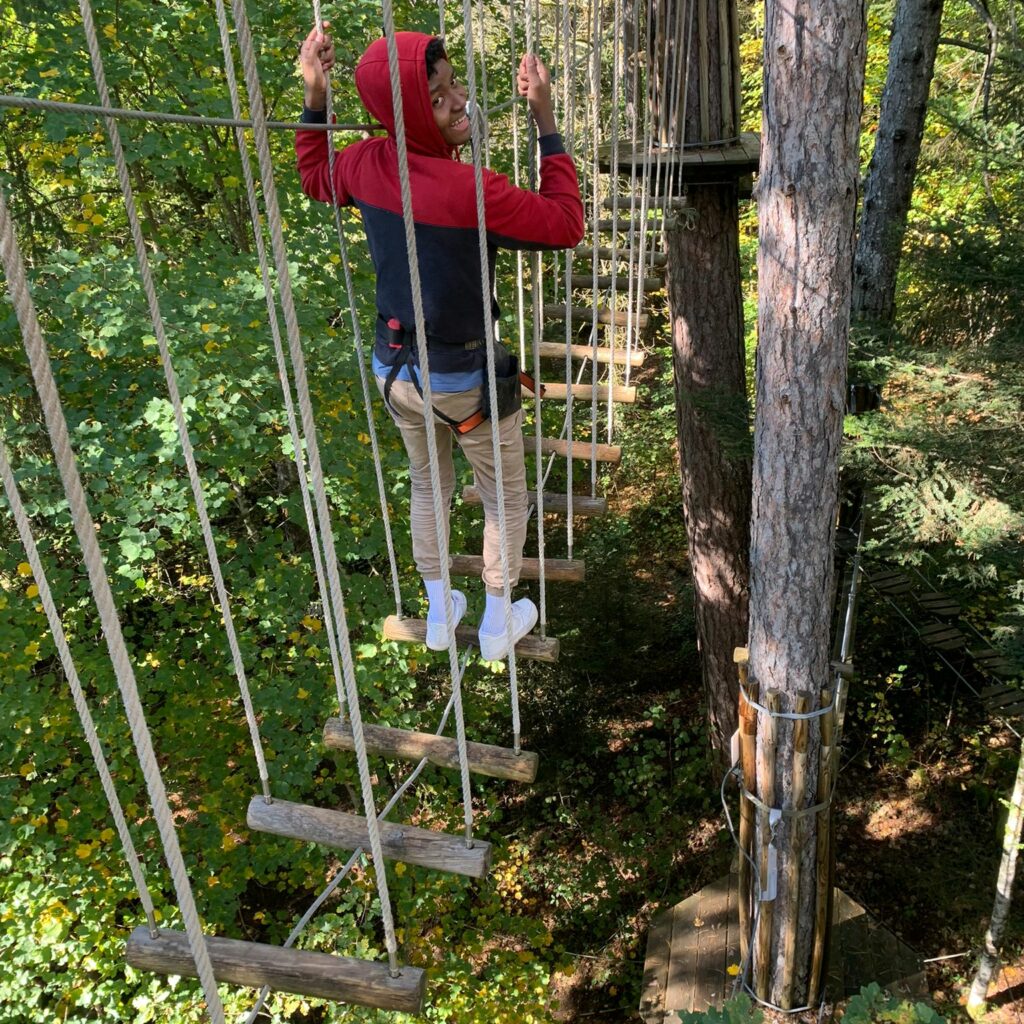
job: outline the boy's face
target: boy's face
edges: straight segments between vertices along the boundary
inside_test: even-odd
[[[471,136],[471,127],[467,109],[467,90],[455,77],[450,63],[445,58],[436,61],[434,73],[427,79],[434,119],[445,141],[452,146],[460,146],[468,142]]]

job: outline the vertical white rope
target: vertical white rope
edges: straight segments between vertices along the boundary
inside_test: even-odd
[[[185,464],[210,565],[236,677],[242,699],[264,797],[269,799],[269,777],[256,717],[249,690],[244,663],[238,643],[230,601],[221,568],[211,525],[171,357],[162,313],[158,299],[116,120],[107,116],[104,121],[124,202],[136,256],[137,265],[159,353]],[[101,104],[112,106],[90,0],[79,0],[80,8],[95,81]]]
[[[23,506],[4,442],[0,434],[0,475],[22,544],[24,548],[59,657],[72,694],[72,698],[120,839],[125,859],[139,895],[147,921],[151,937],[156,938],[158,934],[154,905],[115,785],[70,650],[61,619],[52,596],[28,517]]]
[[[592,268],[592,282],[593,302],[591,340],[591,426],[590,497],[596,496],[597,480],[598,395],[598,350],[600,334],[598,312],[599,301],[598,272],[598,222],[600,217],[599,178],[599,159],[601,76],[600,54],[601,50],[601,0],[592,0],[593,16],[592,28],[591,77],[591,87],[592,183],[592,209],[594,240]]]
[[[574,446],[573,413],[574,409],[573,376],[571,349],[573,335],[570,311],[572,299],[572,280],[575,250],[571,248],[566,251],[565,280],[565,364],[566,408],[564,429],[568,445],[566,464],[566,493],[567,505],[566,526],[567,558],[572,560],[574,539],[573,489],[574,473]],[[570,158],[574,158],[575,140],[575,18],[573,19],[571,39],[569,14],[570,0],[562,0],[563,30],[562,34],[565,53],[563,61],[566,128],[566,148]]]
[[[643,151],[644,157],[644,166],[641,183],[641,212],[639,222],[643,229],[639,233],[639,252],[630,251],[630,266],[632,270],[635,257],[636,271],[642,280],[646,272],[646,248],[647,240],[646,221],[648,214],[651,186],[652,126],[652,100],[655,81],[654,28],[650,5],[644,9],[646,16],[645,35],[646,39],[645,62],[644,101],[645,106]],[[639,334],[639,324],[644,302],[644,294],[641,287],[636,296],[636,308],[637,330]],[[627,367],[627,384],[629,381],[629,371]]]
[[[388,496],[383,474],[379,442],[373,410],[372,396],[367,369],[367,360],[358,316],[357,303],[345,237],[341,222],[340,207],[337,200],[334,169],[336,153],[332,137],[328,135],[328,161],[332,210],[340,260],[343,271],[351,325],[356,351],[362,394],[384,528],[397,615],[403,616],[399,574],[388,505]],[[328,123],[333,123],[333,98],[330,77],[326,77],[326,114]],[[324,31],[320,0],[313,0],[315,23],[318,31]]]
[[[486,377],[491,409],[495,412],[490,421],[497,501],[500,555],[502,574],[503,605],[506,634],[511,640],[514,634],[503,478],[499,428],[494,343],[494,326],[491,306],[492,290],[490,279],[479,130],[479,125],[475,119],[470,123],[474,134],[472,150],[476,201],[481,283],[486,346]],[[470,0],[463,0],[463,17],[470,102],[476,107],[475,64],[472,25],[472,10]],[[508,658],[513,725],[514,750],[518,753],[520,748],[520,714],[518,693],[517,662],[514,645],[509,643]],[[390,0],[385,0],[386,7],[390,8]]]
[[[524,256],[522,250],[516,250],[516,300],[520,366],[526,366],[526,345],[524,275]],[[521,186],[520,144],[520,105],[515,98],[517,90],[517,71],[513,70],[513,93],[512,116],[513,148],[513,182],[517,188]],[[518,0],[509,0],[508,6],[513,59],[518,51],[515,10]]]
[[[643,293],[644,283],[643,267],[635,268],[633,260],[635,249],[637,218],[637,194],[638,124],[640,97],[639,86],[639,32],[640,8],[638,4],[634,10],[632,46],[632,56],[630,142],[632,157],[630,165],[630,224],[627,250],[629,261],[628,287],[626,308],[627,312],[625,367],[624,381],[626,386],[630,384],[632,357],[634,349],[635,334],[639,334],[634,316],[634,285]]]
[[[532,329],[533,374],[536,384],[535,401],[535,429],[534,433],[537,522],[539,609],[539,629],[542,638],[546,636],[546,585],[544,511],[544,483],[542,442],[543,422],[540,352],[543,300],[543,289],[540,253],[534,250],[531,255]],[[538,54],[539,6],[531,11],[528,3],[526,11],[526,48],[528,53]],[[533,149],[535,132],[531,132],[531,147],[534,165],[538,162]],[[519,749],[517,731],[515,750]]]
[[[479,110],[486,120],[489,104],[486,58],[485,33],[485,17],[486,11],[485,0],[479,0],[478,9],[479,40],[481,97]],[[483,155],[484,163],[489,167],[491,162],[490,151],[490,130],[483,130]]]
[[[331,595],[331,602],[341,643],[343,674],[370,843],[374,864],[390,971],[393,976],[398,975],[397,942],[370,776],[344,605],[338,572],[338,566],[314,423],[283,235],[266,125],[266,115],[244,0],[232,0],[235,28],[244,70],[265,204],[289,346],[305,435]]]
[[[140,762],[193,958],[206,1001],[208,1014],[213,1024],[224,1024],[224,1013],[162,778],[146,721],[99,545],[70,442],[67,426],[36,311],[28,289],[24,264],[8,212],[5,196],[0,188],[0,259],[4,266],[9,291],[17,315],[55,457],[84,559],[135,748]]]
[[[613,59],[612,120],[611,129],[611,159],[610,168],[613,230],[612,235],[613,253],[618,244],[619,190],[619,114],[621,69],[620,54],[620,45],[622,10],[622,0],[615,0],[614,8],[612,41]],[[614,433],[614,408],[613,397],[616,374],[615,357],[617,335],[615,322],[617,315],[617,276],[618,260],[612,260],[611,267],[610,297],[611,321],[607,332],[609,347],[607,405],[607,443],[612,444]]]
[[[450,672],[455,703],[457,741],[461,775],[466,846],[472,846],[472,797],[469,778],[468,759],[455,634],[454,612],[448,563],[449,544],[442,504],[429,365],[429,359],[412,203],[394,16],[391,0],[384,0],[382,4],[395,128],[399,180],[401,188],[403,223],[405,232],[422,392],[424,422],[430,470],[436,535],[441,569],[448,644]],[[474,134],[474,159],[479,160],[478,118],[470,118]],[[488,359],[494,360],[489,346],[493,343],[493,330],[488,332]],[[468,32],[466,43],[468,49],[472,44],[472,33]],[[490,323],[490,306],[484,324]],[[499,464],[498,487],[501,495],[500,468]],[[498,408],[492,392],[492,408]],[[471,68],[466,78],[473,83]],[[502,549],[507,568],[507,553]],[[489,296],[489,289],[484,289],[484,296]],[[471,96],[475,89],[471,84]]]
[[[296,420],[289,375],[284,353],[276,304],[271,280],[251,165],[243,128],[235,127],[235,133],[263,284],[279,380],[281,384],[287,419],[317,581],[323,612],[340,714],[344,716],[345,702],[337,634],[322,562],[318,531],[309,494],[303,443]],[[223,0],[216,0],[216,12],[226,75],[234,119],[241,119],[241,105],[235,73],[226,11]]]

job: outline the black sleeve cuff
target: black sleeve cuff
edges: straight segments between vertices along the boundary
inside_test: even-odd
[[[312,110],[304,106],[300,120],[304,123],[327,124],[327,114],[326,109],[320,110]]]
[[[561,133],[555,132],[539,138],[540,153],[542,157],[547,156],[561,154],[565,153],[565,150]]]

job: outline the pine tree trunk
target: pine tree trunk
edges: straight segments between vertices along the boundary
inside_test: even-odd
[[[882,96],[878,128],[866,185],[854,269],[853,318],[888,324],[894,319],[897,275],[918,162],[940,30],[943,0],[899,0],[892,28],[887,77]]]
[[[991,917],[984,944],[968,999],[967,1009],[972,1018],[978,1019],[986,1013],[988,988],[999,962],[999,950],[1010,908],[1017,856],[1020,844],[1022,829],[1022,803],[1024,799],[1024,745],[1022,743],[1021,754],[1004,832],[1003,851],[997,882],[996,896]]]
[[[850,311],[859,132],[864,71],[866,26],[864,0],[768,0],[766,7],[764,97],[760,178],[757,187],[759,214],[759,342],[754,450],[749,653],[751,679],[759,685],[762,704],[778,696],[783,712],[793,712],[799,695],[806,694],[813,710],[830,679],[829,662],[834,530],[838,493],[838,461],[845,404],[846,351]],[[806,997],[814,916],[814,861],[817,815],[804,815],[799,848],[792,843],[792,818],[783,818],[773,833],[778,856],[778,888],[771,911],[764,958],[755,957],[755,988],[783,1007],[801,1005]],[[794,722],[778,718],[776,757],[759,756],[757,791],[774,795],[774,807],[792,807],[794,778]],[[812,719],[807,740],[805,794],[815,794],[819,743],[818,719]],[[791,992],[784,986],[785,925],[795,914],[795,977]],[[762,712],[758,718],[759,754],[769,718]]]
[[[739,258],[737,191],[735,184],[691,187],[687,202],[696,208],[696,229],[673,225],[668,232],[668,294],[672,313],[677,421],[683,503],[695,597],[697,629],[713,747],[727,763],[731,736],[736,727],[738,688],[732,651],[746,642],[751,463],[743,345],[743,322]]]

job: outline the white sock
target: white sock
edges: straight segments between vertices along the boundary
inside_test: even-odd
[[[487,591],[485,595],[486,601],[484,614],[479,626],[479,630],[488,635],[498,636],[504,634],[506,630],[503,595],[493,595]]]
[[[443,579],[429,580],[424,579],[424,584],[429,602],[428,621],[439,623],[446,622]]]

